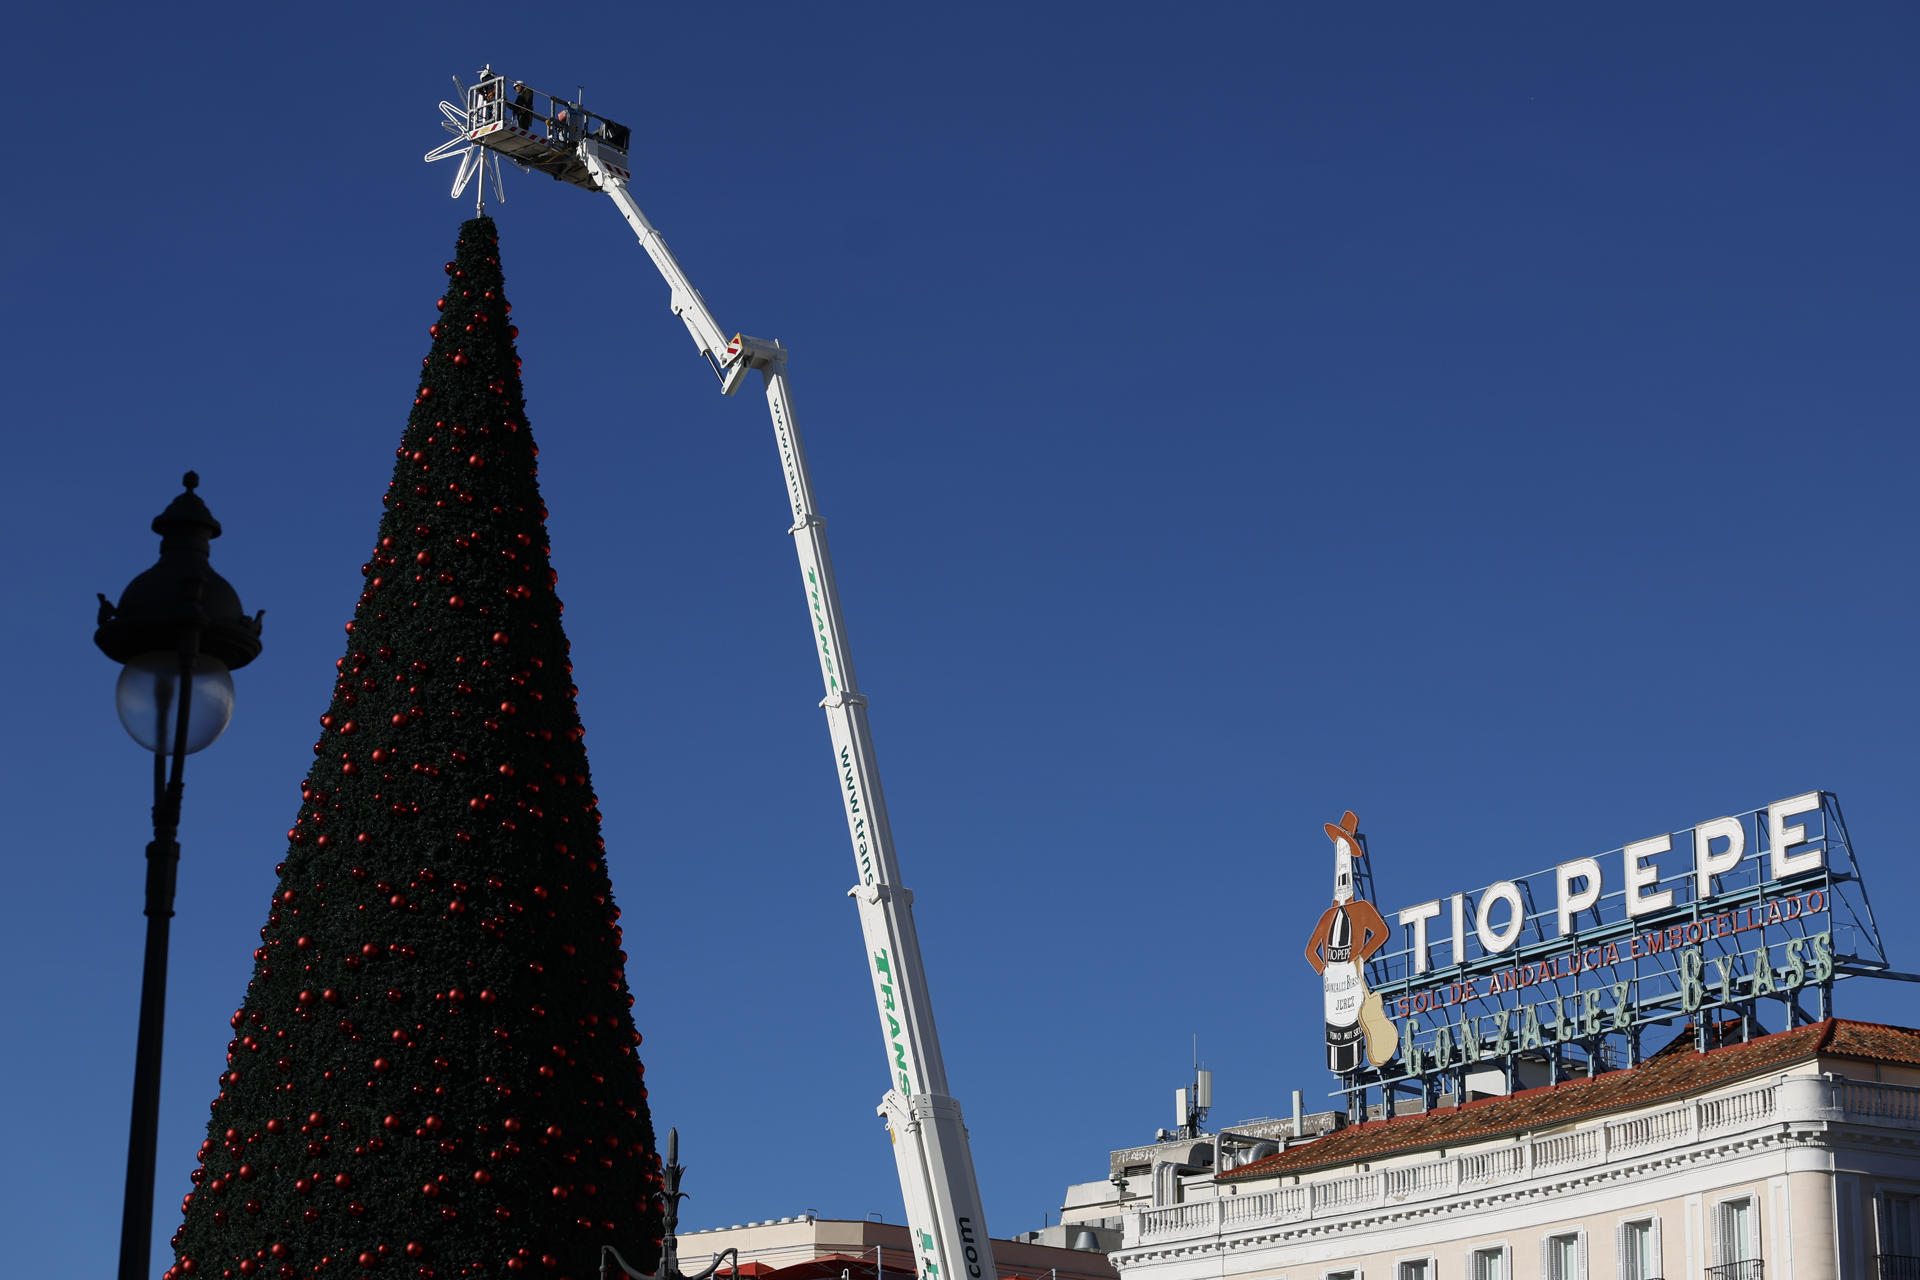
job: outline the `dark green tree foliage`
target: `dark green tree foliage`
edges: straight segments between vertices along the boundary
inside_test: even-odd
[[[659,1238],[658,1167],[621,946],[557,599],[493,221],[464,223],[358,605],[255,961],[179,1231],[168,1279],[381,1274],[427,1277],[595,1276],[603,1242],[650,1269]]]

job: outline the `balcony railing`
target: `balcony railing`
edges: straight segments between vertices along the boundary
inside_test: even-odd
[[[1573,1175],[1627,1156],[1635,1158],[1743,1130],[1799,1121],[1841,1121],[1920,1130],[1920,1088],[1813,1076],[1787,1076],[1729,1095],[1688,1103],[1549,1136],[1498,1143],[1444,1159],[1308,1181],[1250,1194],[1198,1200],[1126,1214],[1123,1247],[1181,1239],[1203,1238],[1296,1222],[1340,1217],[1392,1205],[1442,1200],[1470,1190],[1479,1195],[1499,1187]],[[1920,1258],[1880,1254],[1877,1280],[1920,1280]],[[1705,1280],[1763,1280],[1761,1264],[1757,1260],[1706,1269]]]
[[[1876,1280],[1920,1280],[1920,1256],[1882,1253],[1875,1256]]]
[[[1764,1265],[1762,1259],[1749,1259],[1705,1268],[1705,1280],[1763,1280]]]

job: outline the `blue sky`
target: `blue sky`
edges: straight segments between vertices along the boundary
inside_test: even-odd
[[[152,561],[151,519],[191,465],[225,530],[214,562],[266,616],[265,656],[241,674],[235,723],[189,770],[167,1046],[156,1241],[170,1235],[358,583],[462,207],[418,156],[441,139],[434,102],[484,61],[634,125],[637,195],[727,327],[786,341],[955,1089],[966,1108],[993,1232],[1023,1231],[1169,1117],[1195,1034],[1216,1075],[1217,1120],[1284,1112],[1289,1090],[1325,1091],[1317,993],[1299,953],[1328,890],[1326,822],[1359,811],[1389,910],[1818,787],[1840,794],[1884,925],[1920,890],[1904,816],[1914,799],[1916,134],[1912,8],[1626,10],[1087,6],[610,8],[35,8],[12,22],[10,197],[0,207],[10,487],[12,744],[0,784],[11,822],[0,946],[0,1093],[12,1103],[0,1197],[21,1274],[103,1274],[115,1249],[138,988],[148,765],[112,717],[112,667],[90,645],[94,601]],[[605,198],[514,173],[500,229],[585,723],[625,922],[656,1123],[681,1128],[694,1227],[791,1214],[901,1214],[875,1103],[886,1083],[847,885],[853,882],[770,429],[757,398],[720,399],[644,257]],[[1920,988],[1853,983],[1842,1010],[1914,1025]],[[1903,922],[1888,931],[1895,964],[1920,969]]]

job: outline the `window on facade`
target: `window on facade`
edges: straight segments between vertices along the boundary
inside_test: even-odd
[[[1583,1238],[1575,1232],[1548,1237],[1543,1243],[1543,1259],[1542,1272],[1543,1280],[1585,1280]]]
[[[1352,1270],[1346,1270],[1326,1273],[1325,1280],[1361,1280],[1360,1272]]]
[[[1475,1250],[1471,1256],[1470,1280],[1510,1280],[1506,1249],[1501,1246]]]
[[[1434,1280],[1430,1259],[1417,1259],[1399,1262],[1397,1269],[1397,1280]]]
[[[1714,1253],[1719,1274],[1714,1280],[1749,1280],[1750,1264],[1757,1256],[1755,1233],[1755,1208],[1751,1197],[1720,1202],[1715,1208]]]
[[[1920,1275],[1920,1247],[1916,1246],[1916,1207],[1920,1202],[1915,1196],[1888,1193],[1883,1197],[1881,1215],[1880,1254],[1913,1261],[1914,1265],[1907,1270],[1909,1274]]]
[[[1621,1223],[1618,1235],[1618,1275],[1621,1280],[1660,1280],[1661,1270],[1659,1255],[1659,1223],[1657,1218]]]

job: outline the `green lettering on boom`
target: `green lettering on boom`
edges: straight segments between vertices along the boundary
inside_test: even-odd
[[[789,431],[789,425],[777,399],[772,402],[772,410],[776,424],[777,437],[782,454],[790,490],[790,502],[797,516],[801,509],[800,484],[795,453]]]
[[[820,649],[823,670],[830,694],[839,688],[832,653],[832,646],[826,618],[822,606],[816,570],[810,566],[807,570],[807,577],[810,588],[809,595],[816,624],[816,634]]]
[[[900,1037],[901,1024],[884,1011],[894,1009],[893,976],[889,958],[885,950],[874,953],[873,962],[878,979],[877,989],[883,1010],[882,1015],[894,1053],[895,1064],[898,1069],[897,1086],[902,1096],[912,1096],[911,1080],[906,1059],[906,1045]]]
[[[866,886],[871,886],[875,880],[858,791],[858,781],[850,757],[850,747],[841,747],[839,758],[843,768],[846,805],[850,816],[862,883]]]

